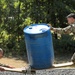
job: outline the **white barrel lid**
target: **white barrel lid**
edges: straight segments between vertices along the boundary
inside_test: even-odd
[[[23,31],[25,32],[23,33],[32,34],[38,34],[43,33],[50,29],[50,27],[46,24],[32,24],[32,25],[25,27]]]

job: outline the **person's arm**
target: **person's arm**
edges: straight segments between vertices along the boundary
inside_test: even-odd
[[[51,31],[52,30],[56,33],[63,34],[67,34],[72,32],[72,25],[68,26],[64,28],[57,28],[51,27]]]

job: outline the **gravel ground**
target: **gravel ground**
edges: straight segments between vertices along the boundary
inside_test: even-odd
[[[24,73],[13,72],[3,71],[5,72],[0,71],[0,75],[27,75]]]
[[[36,71],[36,75],[75,75],[75,69],[53,69],[51,70],[42,70],[38,71],[40,70]]]

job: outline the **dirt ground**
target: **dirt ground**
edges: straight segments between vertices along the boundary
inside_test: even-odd
[[[28,65],[27,60],[28,59],[24,59],[15,57],[2,57],[4,58],[0,59],[0,63],[3,64],[9,65],[17,68],[23,67]],[[72,55],[71,54],[69,55],[55,55],[55,59],[54,63],[63,63],[71,61],[72,60],[70,60]]]
[[[21,59],[14,57],[9,58],[11,57],[2,57],[4,58],[0,59],[0,63],[3,64],[7,65],[17,68],[23,67],[28,65],[27,64],[26,60]]]

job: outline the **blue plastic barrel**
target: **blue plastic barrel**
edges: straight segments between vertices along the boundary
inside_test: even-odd
[[[52,38],[50,30],[50,27],[46,24],[32,24],[32,25],[25,27],[24,30],[25,39],[27,54],[29,63],[31,67],[31,68],[38,69],[44,69],[52,67],[52,66],[54,59],[54,52],[53,47]]]

